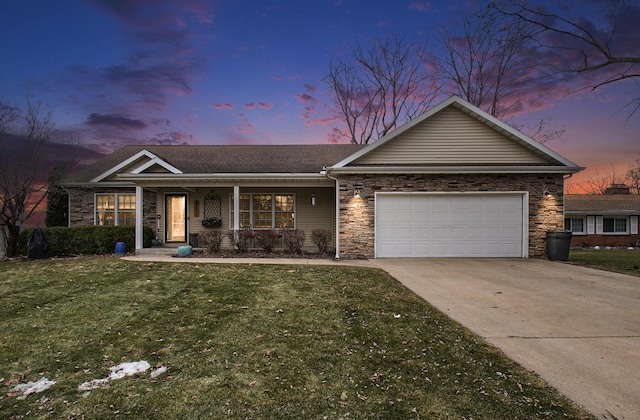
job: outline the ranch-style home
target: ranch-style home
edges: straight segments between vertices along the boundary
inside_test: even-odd
[[[640,195],[631,194],[628,186],[614,184],[606,190],[604,194],[595,194],[565,195],[565,229],[572,231],[572,246],[589,247],[599,246],[604,247],[621,247],[640,246],[640,235],[638,229],[638,220],[640,216]]]
[[[371,145],[298,145],[126,146],[70,177],[64,185],[70,193],[70,225],[136,225],[136,253],[143,248],[142,225],[153,228],[164,247],[183,245],[204,229],[238,230],[243,229],[297,229],[306,232],[305,250],[315,250],[310,234],[315,228],[331,231],[331,247],[337,258],[430,257],[544,257],[546,253],[546,232],[564,229],[563,194],[564,179],[582,168],[458,97],[453,96]],[[203,219],[214,227],[203,227]],[[226,238],[223,246],[232,246]]]

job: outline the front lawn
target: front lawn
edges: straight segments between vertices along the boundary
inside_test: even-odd
[[[223,265],[184,263],[139,263],[110,258],[82,258],[65,260],[0,262],[0,418],[46,417],[69,418],[289,418],[481,419],[582,418],[590,417],[534,375],[506,358],[502,353],[431,307],[381,270],[349,267],[252,265]],[[20,384],[47,382],[50,388],[26,396]],[[125,367],[137,374],[120,378],[116,369]]]
[[[581,265],[599,269],[637,276],[640,276],[640,250],[634,249],[600,249],[576,250],[572,249],[569,254],[569,262]]]

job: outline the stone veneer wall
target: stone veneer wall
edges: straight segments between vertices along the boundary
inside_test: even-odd
[[[95,193],[128,193],[135,194],[135,188],[97,188],[93,189],[75,188],[69,188],[70,200],[70,226],[84,226],[93,225],[95,220],[94,213]],[[143,190],[143,224],[155,230],[156,228],[156,193],[149,190]]]
[[[562,174],[515,174],[511,175],[491,174],[450,174],[446,175],[346,175],[340,177],[340,257],[357,259],[374,257],[374,230],[375,192],[472,192],[529,191],[529,257],[546,258],[546,232],[552,230],[563,229],[563,192],[564,182]],[[354,191],[357,186],[361,191],[360,198],[354,198]],[[542,194],[547,189],[550,194],[547,198]]]

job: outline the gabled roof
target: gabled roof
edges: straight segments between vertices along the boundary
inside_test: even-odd
[[[640,195],[632,194],[597,195],[593,194],[568,194],[564,196],[564,207],[566,213],[583,214],[590,214],[594,215],[607,213],[612,214],[640,214]]]
[[[572,173],[584,169],[476,107],[456,96],[452,97],[432,108],[420,116],[329,168],[330,172],[343,173],[396,173],[400,172],[431,173],[488,172]]]
[[[102,159],[67,178],[67,183],[81,183],[107,181],[116,181],[115,175],[122,173],[141,175],[161,172],[178,176],[205,174],[213,175],[218,174],[319,174],[323,167],[331,165],[358,151],[364,146],[347,144],[325,144],[323,145],[197,145],[157,146],[151,145],[125,146]]]

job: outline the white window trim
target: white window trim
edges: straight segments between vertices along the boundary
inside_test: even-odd
[[[293,227],[289,229],[296,229],[297,227],[296,213],[297,209],[297,197],[296,193],[288,192],[277,192],[273,193],[267,192],[256,192],[254,193],[242,192],[238,195],[249,195],[249,219],[251,223],[253,220],[253,195],[271,195],[273,201],[276,195],[292,195],[294,199],[292,216],[293,220]],[[229,203],[230,207],[229,216],[230,226],[233,226],[234,217],[234,210],[233,206],[234,200],[234,196],[231,192],[229,196]],[[271,219],[272,226],[275,226],[275,213],[276,215],[275,203],[273,203],[271,211]],[[254,228],[252,223],[248,229],[255,230],[266,230],[269,228]],[[270,229],[279,229],[281,228],[273,227]],[[244,229],[241,226],[240,229]]]
[[[582,220],[583,222],[583,229],[581,232],[575,231],[573,229],[569,229],[573,232],[572,233],[573,236],[577,236],[586,235],[586,232],[588,228],[587,225],[587,221],[585,217],[566,217],[566,219],[575,220]],[[566,226],[565,225],[565,229],[569,228]],[[573,228],[573,226],[569,226],[572,228]]]
[[[600,216],[596,216],[596,234],[607,236],[624,236],[630,234],[630,217]],[[609,219],[626,219],[626,228],[625,232],[604,232],[604,218]]]
[[[93,209],[94,221],[94,225],[98,225],[97,208],[97,197],[106,195],[110,196],[114,196],[114,226],[119,226],[118,222],[119,220],[119,196],[124,195],[129,196],[133,195],[135,199],[134,202],[135,206],[134,215],[136,214],[135,211],[138,207],[138,201],[135,193],[94,193],[94,204]]]

